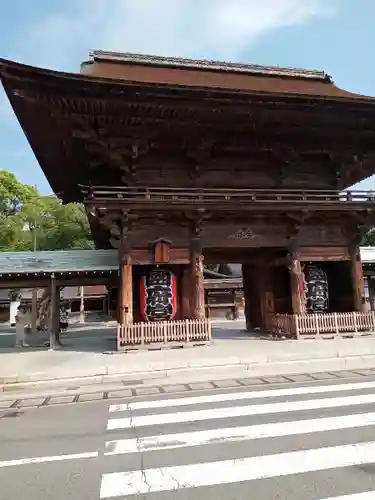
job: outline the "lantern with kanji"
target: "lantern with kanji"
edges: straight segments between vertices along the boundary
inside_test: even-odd
[[[143,320],[148,322],[165,321],[169,321],[174,319],[177,313],[177,279],[174,273],[168,269],[154,268],[143,275],[140,282],[140,313]]]

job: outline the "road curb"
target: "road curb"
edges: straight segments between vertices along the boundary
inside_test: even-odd
[[[297,360],[258,362],[242,360],[237,363],[223,364],[203,364],[199,366],[192,366],[188,363],[184,366],[172,368],[167,367],[158,369],[117,373],[109,373],[108,367],[104,367],[92,374],[83,376],[55,378],[37,378],[39,375],[19,375],[0,377],[0,393],[19,391],[27,389],[72,384],[86,385],[115,383],[119,382],[136,384],[137,380],[141,383],[158,383],[172,379],[176,381],[201,381],[207,377],[219,379],[228,377],[228,372],[232,372],[230,376],[243,376],[252,377],[272,375],[281,375],[330,371],[351,370],[371,368],[375,368],[375,355],[349,356],[342,357],[319,358],[312,360]]]

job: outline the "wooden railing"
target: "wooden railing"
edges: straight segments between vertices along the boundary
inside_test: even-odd
[[[143,347],[153,345],[182,344],[207,342],[211,340],[211,324],[209,319],[194,319],[192,320],[184,320],[157,322],[143,322],[119,325],[117,326],[117,343],[119,351],[130,347]]]
[[[369,191],[310,190],[290,189],[236,189],[214,188],[178,188],[156,187],[138,187],[85,186],[81,185],[80,187],[87,203],[91,200],[100,201],[116,201],[146,203],[165,202],[172,203],[195,203],[200,202],[206,204],[228,202],[237,203],[241,202],[252,203],[285,203],[334,204],[375,203],[375,192]]]
[[[285,314],[272,314],[267,316],[267,328],[274,333],[279,334],[284,334],[288,336],[294,336],[297,338],[305,337],[330,335],[351,334],[355,335],[375,332],[375,311],[368,312],[356,312],[317,314],[305,314],[301,315]]]

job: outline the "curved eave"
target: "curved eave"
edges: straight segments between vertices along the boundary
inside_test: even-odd
[[[273,98],[300,98],[324,100],[341,101],[369,104],[375,104],[375,97],[361,95],[348,92],[339,88],[327,81],[319,81],[317,87],[311,86],[307,88],[308,92],[298,92],[286,91],[282,92],[252,89],[246,90],[235,88],[205,86],[181,85],[173,83],[151,83],[139,80],[138,81],[90,76],[82,74],[62,72],[26,65],[0,58],[0,78],[7,92],[7,87],[14,91],[12,82],[40,84],[41,87],[58,88],[62,91],[78,91],[82,89],[87,89],[87,86],[97,89],[100,93],[117,89],[129,85],[145,89],[152,87],[167,88],[177,88],[182,91],[195,92],[199,98],[199,93],[203,91],[206,96],[208,92],[215,93],[219,92],[222,97],[245,94],[246,95],[268,95]],[[261,79],[273,78],[272,76],[260,75]]]
[[[375,99],[342,91],[330,83],[322,82],[310,82],[310,93],[304,94],[293,92],[274,92],[254,90],[244,90],[214,87],[193,86],[102,78],[78,74],[61,72],[24,65],[8,60],[0,59],[0,78],[13,109],[36,157],[54,192],[66,202],[79,200],[77,184],[81,182],[79,171],[82,167],[81,161],[69,144],[64,152],[60,139],[68,137],[71,132],[69,123],[56,128],[53,123],[53,109],[49,106],[48,97],[61,101],[70,100],[69,108],[71,113],[80,114],[75,109],[75,99],[86,98],[92,102],[96,99],[106,101],[118,97],[123,98],[125,92],[131,92],[135,95],[149,96],[150,104],[155,96],[168,96],[172,103],[178,99],[189,99],[197,103],[208,102],[211,107],[213,100],[217,105],[226,104],[230,101],[249,106],[249,96],[264,101],[285,103],[292,102],[296,105],[318,101],[343,106],[351,105],[358,109],[374,109]],[[41,100],[46,99],[42,110],[40,102],[35,99],[36,94]],[[318,93],[317,88],[324,89],[325,93]],[[69,161],[69,171],[68,173],[66,165]],[[320,84],[315,87],[311,85],[316,83]],[[314,87],[317,93],[313,93]]]

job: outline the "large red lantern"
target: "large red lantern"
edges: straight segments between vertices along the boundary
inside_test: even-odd
[[[156,268],[151,270],[142,277],[140,283],[140,313],[143,320],[148,322],[163,321],[169,321],[174,319],[177,313],[177,280],[175,274],[169,270]]]

